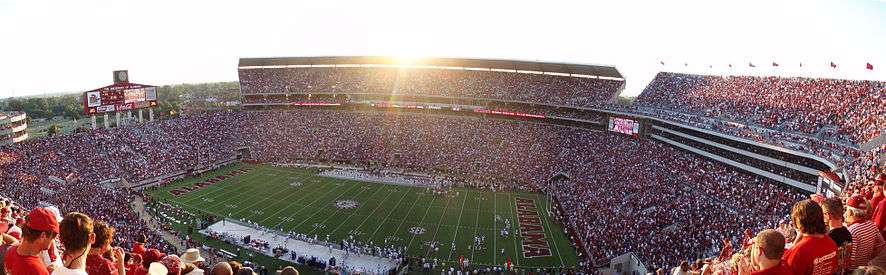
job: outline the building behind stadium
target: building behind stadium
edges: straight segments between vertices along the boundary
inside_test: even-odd
[[[21,142],[28,138],[27,127],[27,117],[25,113],[21,112],[6,112],[0,111],[0,145],[4,145]]]

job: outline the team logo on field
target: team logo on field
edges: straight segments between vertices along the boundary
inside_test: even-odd
[[[417,227],[412,227],[408,229],[408,232],[414,235],[420,235],[426,233],[427,230],[425,228],[416,226]]]
[[[388,243],[393,243],[402,241],[402,239],[400,237],[396,236],[388,236],[385,238],[385,242]]]
[[[358,207],[359,203],[353,200],[337,200],[335,204],[336,208],[343,209],[353,209]]]
[[[298,181],[294,181],[296,182],[292,182],[290,185],[293,187],[298,187],[302,186],[302,183]]]

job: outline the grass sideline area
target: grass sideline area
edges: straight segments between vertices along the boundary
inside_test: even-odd
[[[457,263],[460,255],[469,260],[472,266],[504,265],[508,256],[517,268],[575,267],[578,263],[576,253],[560,225],[547,215],[547,202],[543,194],[520,192],[494,192],[469,188],[457,188],[458,195],[446,196],[426,192],[425,188],[349,180],[318,176],[319,170],[240,163],[220,168],[197,177],[188,178],[148,191],[155,200],[164,201],[192,212],[200,212],[242,220],[250,220],[270,228],[319,236],[324,240],[326,233],[334,243],[351,235],[356,239],[382,244],[386,240],[399,246],[407,246],[407,255],[440,260],[450,266]],[[526,257],[518,227],[518,202],[524,205],[530,202],[537,210],[540,227],[536,226],[550,250],[550,255]],[[224,175],[230,175],[235,171],[242,171],[217,182],[176,196],[171,192]],[[499,233],[504,223],[495,219],[497,215],[512,222],[510,235],[502,237]],[[477,250],[470,249],[477,235],[485,236],[484,248]],[[337,203],[356,202],[356,208],[338,208]],[[439,242],[439,250],[430,249],[427,244],[433,241]],[[454,241],[456,250],[449,249]]]

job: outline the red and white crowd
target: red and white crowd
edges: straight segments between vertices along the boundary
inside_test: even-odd
[[[542,74],[453,69],[367,67],[316,67],[312,68],[273,68],[239,69],[241,94],[281,94],[285,93],[320,94],[363,93],[367,94],[433,96],[507,100],[573,106],[585,106],[610,100],[624,83],[624,81]]]
[[[638,106],[678,111],[762,126],[785,132],[796,132],[812,135],[820,139],[853,144],[867,141],[881,134],[886,127],[886,82],[853,80],[769,77],[696,75],[662,72],[657,75],[637,99]]]
[[[880,264],[875,259],[884,252],[882,233],[886,225],[886,202],[883,195],[884,177],[880,149],[868,152],[851,151],[844,144],[868,140],[886,128],[886,86],[879,82],[790,78],[701,76],[661,73],[638,99],[640,107],[670,110],[660,113],[733,134],[753,135],[760,132],[726,123],[713,123],[698,116],[768,127],[766,139],[788,140],[781,133],[791,132],[820,137],[807,139],[811,152],[823,147],[842,152],[852,176],[845,196],[836,202],[815,196],[815,200],[763,178],[741,173],[723,165],[655,141],[583,129],[498,119],[415,113],[332,110],[276,110],[208,113],[122,127],[32,140],[0,148],[0,196],[9,198],[0,207],[8,274],[82,274],[75,270],[85,270],[92,274],[123,274],[112,270],[133,270],[134,274],[148,274],[152,262],[159,262],[171,274],[193,274],[205,266],[180,264],[194,253],[172,257],[176,251],[127,207],[136,195],[111,183],[112,178],[135,183],[233,158],[246,147],[250,158],[265,162],[343,162],[375,168],[420,172],[492,188],[550,192],[558,201],[563,221],[576,233],[571,236],[575,245],[586,249],[586,266],[598,266],[623,253],[635,252],[647,266],[664,267],[681,265],[673,272],[693,272],[688,260],[705,259],[693,265],[698,274],[718,271],[823,274]],[[594,106],[611,98],[623,81],[518,73],[438,69],[361,68],[289,68],[281,69],[240,69],[243,94],[292,92],[316,94],[354,92],[499,99],[576,106]],[[837,243],[849,234],[850,250]],[[842,226],[848,234],[828,236]],[[45,267],[34,273],[18,269]],[[591,120],[603,120],[592,114],[582,114]],[[826,252],[834,250],[833,265]],[[781,267],[780,272],[764,271]]]

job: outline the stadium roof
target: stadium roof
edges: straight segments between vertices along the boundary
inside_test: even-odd
[[[240,58],[239,67],[283,66],[298,65],[360,65],[364,64],[383,65],[439,66],[446,67],[482,68],[509,70],[530,71],[585,75],[623,79],[624,78],[614,66],[531,61],[490,59],[456,58],[423,58],[408,60],[385,56],[324,56],[320,57],[282,57],[260,58]]]

